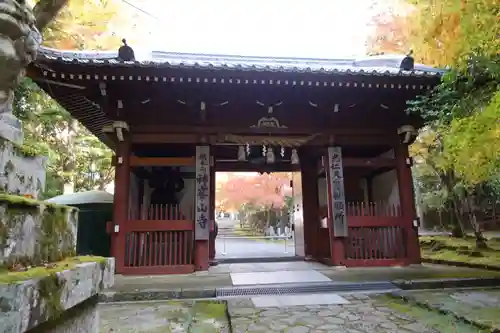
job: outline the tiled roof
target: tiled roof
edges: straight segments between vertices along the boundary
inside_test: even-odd
[[[53,61],[101,66],[138,67],[173,68],[214,69],[245,71],[274,72],[290,72],[363,75],[394,76],[424,76],[433,77],[440,75],[445,71],[420,64],[415,64],[413,71],[401,71],[399,67],[405,55],[393,55],[371,56],[360,59],[324,59],[302,58],[257,57],[226,55],[179,53],[155,51],[144,54],[136,53],[136,61],[122,61],[118,59],[118,52],[110,51],[62,51],[43,47],[39,49],[38,61]]]

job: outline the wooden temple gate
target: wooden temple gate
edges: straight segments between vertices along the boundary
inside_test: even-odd
[[[297,254],[332,265],[361,266],[406,265],[420,262],[417,230],[418,220],[415,210],[408,145],[414,140],[421,121],[404,113],[406,101],[430,89],[439,82],[441,72],[424,66],[414,65],[411,57],[392,59],[369,58],[346,65],[346,61],[289,58],[279,59],[228,56],[158,53],[151,54],[153,61],[138,62],[129,53],[74,53],[42,49],[37,60],[28,70],[30,77],[87,127],[116,153],[114,219],[108,229],[112,236],[112,252],[116,259],[117,272],[125,274],[157,274],[184,273],[207,269],[214,256],[214,243],[210,235],[214,218],[216,171],[301,172],[302,183],[293,185],[302,192],[303,223],[304,253]],[[154,201],[152,192],[176,178],[174,199],[163,202]]]

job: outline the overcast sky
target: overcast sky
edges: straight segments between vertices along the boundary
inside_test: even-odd
[[[152,16],[144,14],[140,21],[146,20],[148,27],[138,24],[138,29],[148,29],[151,33],[143,42],[149,49],[182,52],[230,54],[262,56],[281,56],[327,58],[338,58],[365,55],[364,46],[371,14],[370,7],[372,0],[253,0],[126,0],[131,3],[137,5]]]

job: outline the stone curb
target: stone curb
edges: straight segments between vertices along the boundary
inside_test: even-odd
[[[478,264],[474,264],[462,262],[448,261],[446,260],[422,258],[421,261],[424,263],[426,263],[444,265],[469,268],[480,269],[494,271],[500,271],[500,267],[495,266]]]
[[[149,289],[129,291],[108,291],[102,292],[99,296],[99,301],[103,303],[141,301],[155,301],[174,299],[212,298],[216,298],[216,291],[221,288],[231,288],[232,286],[225,287],[197,288],[161,289]],[[414,280],[396,280],[391,282],[394,286],[403,290],[431,289],[454,288],[489,287],[500,286],[500,278],[463,278],[459,279],[436,279]]]
[[[500,278],[494,278],[487,277],[483,278],[460,278],[438,279],[430,279],[408,280],[397,280],[391,281],[394,285],[403,290],[412,290],[431,289],[454,288],[461,288],[484,287],[496,287],[500,286]]]
[[[123,292],[117,291],[108,291],[102,292],[99,296],[99,302],[105,303],[118,302],[145,301],[179,299],[208,298],[216,298],[216,288],[211,288],[205,289],[201,288],[199,289],[187,288],[185,289],[179,289],[173,290],[163,289],[159,290],[149,289]]]
[[[494,328],[492,326],[481,323],[474,320],[471,320],[454,312],[454,311],[444,308],[438,305],[433,305],[426,302],[422,302],[418,300],[414,297],[403,291],[401,292],[396,291],[390,293],[391,296],[402,300],[408,303],[413,304],[433,312],[438,312],[439,314],[452,316],[457,320],[478,328],[484,330],[488,330],[493,333],[500,333],[500,329]]]

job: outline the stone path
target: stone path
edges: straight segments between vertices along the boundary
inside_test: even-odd
[[[184,332],[189,333],[270,333],[274,332],[289,333],[325,333],[329,332],[344,333],[467,333],[492,332],[457,321],[453,316],[448,316],[406,303],[397,298],[381,294],[377,295],[356,293],[347,295],[319,294],[310,298],[306,295],[268,296],[249,298],[229,298],[224,302],[203,300],[187,301],[168,301],[113,303],[99,305],[100,333],[120,333],[124,332],[149,333]],[[491,296],[484,298],[480,295],[454,292],[453,297],[462,302],[483,306],[496,306],[498,301]],[[437,297],[441,292],[418,292],[423,297]],[[314,305],[313,300],[324,303],[331,301],[329,305]],[[488,311],[487,316],[495,315]],[[495,292],[500,296],[500,291]]]
[[[377,302],[366,295],[359,294],[343,296],[350,303],[343,305],[316,305],[264,308],[256,308],[251,299],[236,299],[228,300],[228,309],[233,333],[254,333],[275,332],[298,333],[325,333],[329,332],[344,333],[380,333],[390,332],[413,333],[436,333],[440,332],[420,323],[418,319],[397,312]]]
[[[402,292],[402,295],[412,300],[431,308],[449,313],[454,316],[459,318],[463,318],[467,320],[492,329],[496,329],[500,331],[500,290],[496,289],[485,289],[481,290],[477,289],[475,290],[458,290],[436,291]]]
[[[153,302],[99,304],[100,333],[122,333],[126,332],[143,333],[197,332],[208,333],[223,333],[230,332],[228,321],[226,314],[226,307],[224,303],[209,301],[157,301]]]

